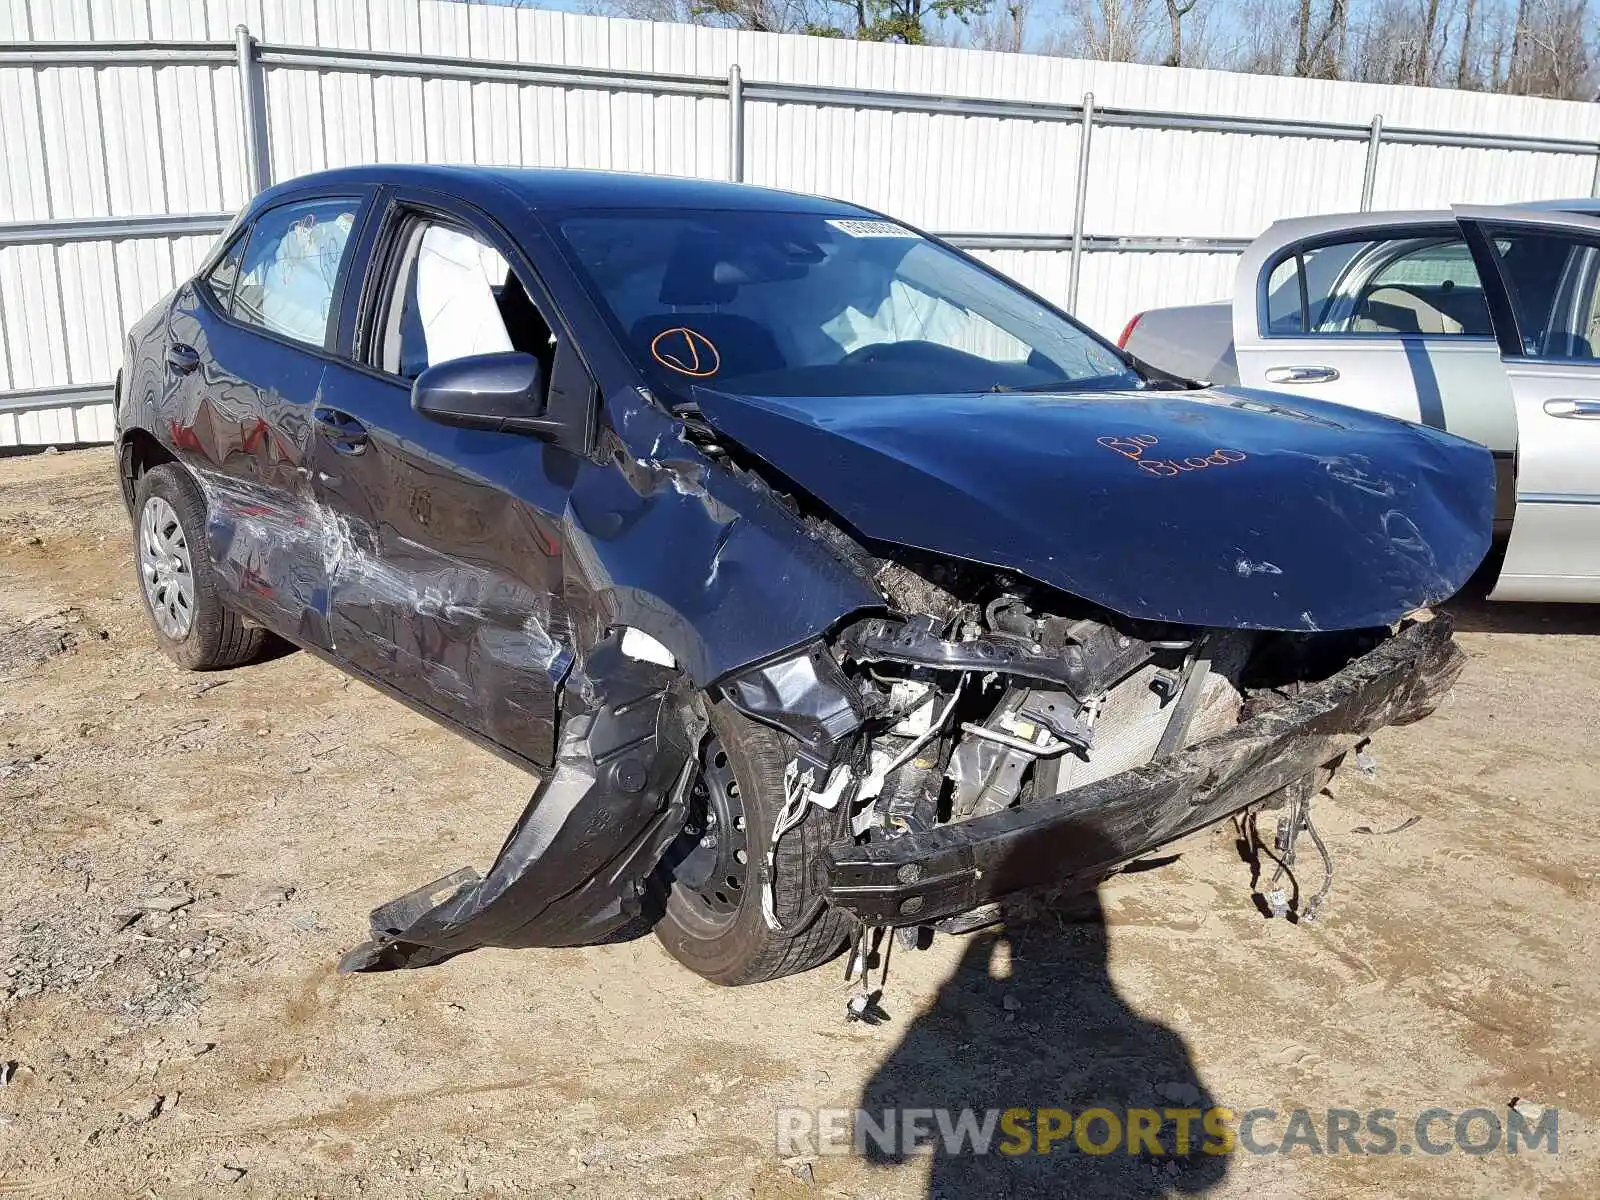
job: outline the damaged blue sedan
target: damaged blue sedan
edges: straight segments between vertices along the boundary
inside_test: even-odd
[[[710,981],[741,985],[804,970],[883,930],[974,929],[1038,890],[1086,887],[1151,848],[1235,814],[1281,813],[1275,854],[1291,856],[1322,783],[1374,731],[1428,714],[1461,669],[1447,617],[1421,612],[1457,591],[1489,547],[1494,486],[1490,453],[1445,433],[1339,406],[1195,384],[1149,371],[1036,296],[937,239],[859,206],[743,186],[598,173],[391,165],[296,178],[253,200],[194,276],[131,330],[116,395],[119,462],[154,637],[185,668],[242,665],[273,635],[291,641],[535,774],[533,798],[485,874],[418,857],[419,888],[379,906],[345,970],[420,967],[472,948],[589,944],[652,925],[671,954]]]

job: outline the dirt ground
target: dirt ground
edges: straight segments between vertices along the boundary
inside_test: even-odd
[[[467,862],[486,863],[527,798],[528,778],[301,652],[221,675],[183,674],[156,651],[139,603],[110,451],[90,450],[0,462],[0,1196],[960,1196],[1045,1195],[1592,1196],[1600,1193],[1600,956],[1595,781],[1600,772],[1600,616],[1588,609],[1457,604],[1469,668],[1438,715],[1376,740],[1377,774],[1348,773],[1316,810],[1338,868],[1330,908],[1311,926],[1263,919],[1252,904],[1229,828],[1188,838],[1154,867],[1111,880],[1081,918],[894,956],[883,1027],[846,1024],[840,965],[767,986],[721,991],[681,970],[650,937],[588,950],[472,953],[427,971],[340,978],[333,965],[362,935],[370,907]],[[1395,1109],[1401,1122],[1430,1107],[1507,1114],[1511,1101],[1559,1108],[1558,1153],[1232,1154],[1181,1168],[1130,1156],[873,1158],[781,1155],[773,1131],[778,1107],[1190,1105],[1277,1111],[1256,1137],[1271,1144],[1294,1108]]]

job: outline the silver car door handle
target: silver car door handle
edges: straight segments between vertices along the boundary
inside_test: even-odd
[[[1284,366],[1268,368],[1265,373],[1267,382],[1283,384],[1305,384],[1330,382],[1339,378],[1339,370],[1326,366],[1311,366]]]
[[[1543,405],[1545,412],[1556,417],[1582,419],[1593,419],[1600,418],[1600,401],[1585,399],[1553,398],[1545,401]]]

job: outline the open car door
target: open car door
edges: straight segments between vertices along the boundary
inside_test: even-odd
[[[1233,311],[1234,350],[1239,384],[1343,404],[1429,425],[1481,443],[1494,453],[1497,479],[1496,533],[1508,533],[1514,512],[1515,417],[1477,267],[1458,224],[1444,211],[1413,211],[1297,218],[1277,222],[1242,255],[1236,278]]]
[[[1493,600],[1600,601],[1600,220],[1577,215],[1496,207],[1457,206],[1453,209],[1477,262],[1515,408],[1518,431],[1515,520]]]

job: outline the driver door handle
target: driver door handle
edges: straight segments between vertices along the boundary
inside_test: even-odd
[[[353,416],[331,407],[319,406],[313,410],[313,419],[320,432],[336,452],[347,454],[358,454],[365,448],[368,440],[367,428]]]
[[[1339,379],[1339,370],[1328,366],[1305,365],[1270,367],[1265,372],[1265,377],[1268,382],[1282,384],[1308,384],[1330,382]]]
[[[198,367],[200,360],[199,354],[193,347],[183,343],[174,342],[169,345],[166,351],[166,361],[170,370],[179,374],[186,374],[193,371]]]
[[[1543,408],[1546,413],[1555,417],[1581,419],[1600,419],[1600,400],[1569,398],[1553,398],[1544,401]]]

